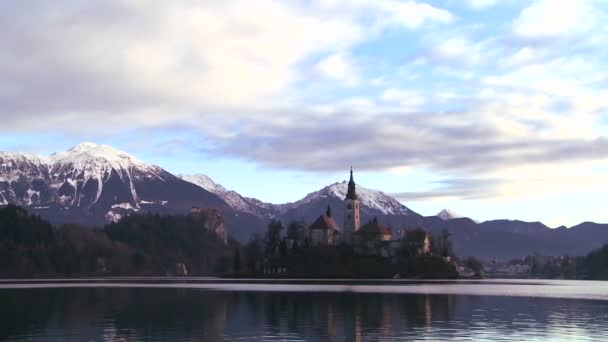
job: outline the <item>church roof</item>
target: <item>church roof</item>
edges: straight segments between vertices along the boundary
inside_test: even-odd
[[[335,221],[332,217],[325,215],[327,214],[322,214],[322,215],[318,217],[315,221],[309,228],[309,229],[313,230],[315,229],[328,230],[334,230],[339,231],[339,228]]]

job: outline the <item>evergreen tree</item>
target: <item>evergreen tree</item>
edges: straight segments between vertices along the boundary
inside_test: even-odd
[[[278,250],[281,239],[281,232],[284,228],[280,220],[273,219],[268,225],[265,240],[265,254],[267,258],[275,257]]]
[[[287,230],[287,238],[288,238],[301,243],[304,240],[305,236],[305,226],[301,222],[295,221],[293,221],[289,223]]]

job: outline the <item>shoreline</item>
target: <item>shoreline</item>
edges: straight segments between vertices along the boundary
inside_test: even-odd
[[[239,292],[243,293],[250,292],[283,294],[290,293],[297,295],[332,294],[425,295],[522,297],[589,300],[608,301],[608,281],[568,280],[496,279],[474,280],[410,280],[405,279],[380,281],[375,279],[294,279],[287,281],[283,279],[245,279],[199,278],[72,278],[62,279],[0,279],[0,290],[66,289],[81,288],[132,288],[161,289],[186,289],[210,291]]]

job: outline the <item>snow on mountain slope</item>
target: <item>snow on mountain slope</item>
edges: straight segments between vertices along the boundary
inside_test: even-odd
[[[120,182],[128,185],[130,196],[129,201],[136,205],[140,199],[136,191],[134,182],[140,177],[157,178],[162,179],[162,168],[148,165],[128,154],[106,145],[98,145],[86,142],[78,145],[65,152],[55,153],[49,157],[50,171],[50,176],[52,180],[52,186],[56,188],[72,188],[68,192],[74,191],[75,195],[71,197],[71,205],[80,206],[84,196],[82,190],[95,191],[94,198],[87,198],[87,205],[91,206],[97,203],[103,193],[104,187],[113,177],[117,177]],[[111,184],[118,183],[114,180]]]
[[[462,218],[462,216],[454,212],[447,209],[443,209],[443,210],[439,212],[436,216],[445,221],[446,221],[457,218]]]
[[[204,174],[186,175],[181,174],[177,176],[186,181],[199,186],[204,189],[215,194],[225,201],[229,206],[238,211],[253,214],[259,216],[268,216],[270,210],[260,205],[254,200],[246,198],[234,191],[228,190],[221,185],[214,182],[211,178]]]
[[[186,181],[199,186],[208,191],[213,193],[217,195],[222,195],[229,191],[221,185],[214,182],[211,178],[206,175],[202,174],[187,175],[183,174],[178,174],[178,177]]]
[[[43,178],[48,176],[48,160],[44,158],[33,155],[23,153],[5,152],[0,152],[0,182],[11,182],[17,180],[22,175],[32,177],[39,177]]]
[[[411,213],[409,209],[392,197],[381,191],[368,189],[356,184],[356,192],[362,205],[378,210],[383,214],[388,215],[407,215]],[[318,199],[324,197],[335,197],[341,200],[345,199],[348,189],[348,185],[346,181],[339,183],[335,183],[320,190],[309,194],[302,199],[293,203],[289,204],[289,207],[295,207]]]
[[[233,208],[237,210],[261,216],[278,216],[290,209],[297,208],[300,206],[325,197],[332,197],[342,200],[345,198],[347,190],[347,182],[333,184],[315,192],[309,194],[302,199],[292,203],[280,204],[272,204],[263,202],[254,198],[247,198],[242,196],[236,192],[228,190],[221,185],[216,183],[208,176],[201,174],[194,175],[178,175],[182,179],[197,185],[219,196]],[[409,209],[392,197],[380,191],[368,189],[357,185],[356,190],[362,205],[379,211],[383,214],[390,215],[407,215],[411,213]]]
[[[92,215],[106,214],[110,210],[132,212],[144,208],[158,207],[163,212],[174,210],[185,210],[197,205],[227,208],[227,204],[215,195],[180,179],[157,166],[149,165],[130,155],[109,146],[90,143],[81,143],[65,152],[55,153],[47,158],[34,156],[21,153],[0,152],[0,203],[12,203],[24,206],[32,206],[33,209],[52,206],[50,210],[63,211],[58,216],[67,217],[77,212],[80,218]],[[119,208],[113,206],[118,204],[126,204]],[[74,212],[74,207],[83,209]]]

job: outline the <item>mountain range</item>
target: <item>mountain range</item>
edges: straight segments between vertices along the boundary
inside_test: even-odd
[[[128,154],[106,145],[82,143],[66,151],[43,157],[22,153],[0,152],[0,205],[11,203],[22,206],[56,224],[74,222],[95,226],[120,219],[126,215],[143,212],[166,214],[186,213],[193,207],[214,207],[222,212],[231,236],[244,243],[255,233],[262,233],[270,219],[276,218],[286,222],[296,220],[310,224],[330,205],[339,226],[343,223],[343,202],[347,189],[346,181],[331,184],[292,203],[274,204],[243,196],[216,183],[206,175],[174,175],[160,167],[147,164]],[[582,255],[608,242],[608,225],[588,222],[569,228],[563,227],[552,229],[539,222],[526,222],[514,220],[494,220],[480,223],[447,210],[442,211],[434,216],[422,216],[387,194],[358,185],[356,190],[361,202],[362,222],[375,217],[398,233],[402,229],[421,227],[435,234],[447,229],[451,234],[457,255],[504,259],[534,254],[549,255]]]

